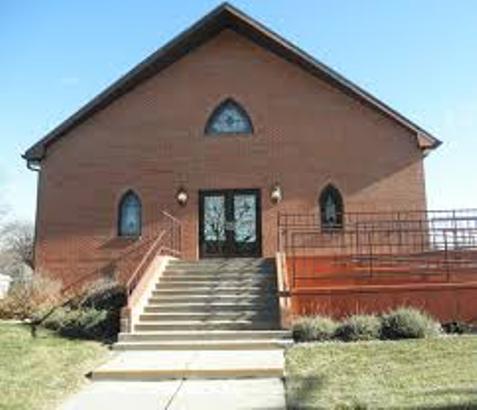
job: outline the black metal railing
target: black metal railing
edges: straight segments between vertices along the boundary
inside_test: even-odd
[[[351,276],[360,277],[372,277],[378,275],[443,275],[446,281],[450,281],[454,274],[467,273],[477,273],[477,210],[462,210],[436,211],[382,212],[359,212],[342,214],[340,219],[343,223],[338,226],[322,225],[320,214],[280,214],[278,218],[278,246],[280,251],[286,255],[287,265],[292,287],[296,286],[298,280],[305,278],[336,280]]]

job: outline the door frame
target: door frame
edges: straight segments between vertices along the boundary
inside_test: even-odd
[[[262,257],[262,221],[261,190],[258,188],[248,188],[244,189],[234,188],[232,189],[209,189],[199,190],[199,204],[198,233],[199,258],[212,258],[245,257]],[[226,207],[228,206],[227,202],[228,198],[232,198],[236,195],[241,195],[251,194],[255,195],[256,201],[256,207],[255,211],[256,219],[255,226],[256,242],[256,246],[253,253],[243,254],[231,253],[219,254],[207,253],[204,244],[204,200],[205,196],[223,195],[225,198],[225,218],[227,218],[227,213],[231,211]]]

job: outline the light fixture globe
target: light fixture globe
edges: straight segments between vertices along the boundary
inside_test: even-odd
[[[277,183],[278,184],[274,184],[271,190],[270,197],[272,203],[277,204],[282,200],[282,195],[283,197],[281,186]]]
[[[176,199],[178,203],[180,206],[184,206],[187,204],[188,198],[188,194],[184,187],[180,187],[177,192],[176,195]]]

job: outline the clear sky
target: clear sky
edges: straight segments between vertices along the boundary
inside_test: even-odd
[[[384,1],[294,0],[235,0],[233,4],[390,105],[441,139],[445,143],[425,160],[429,208],[477,207],[477,1],[403,0]],[[152,1],[84,0],[73,1],[0,0],[0,133],[1,143],[0,172],[1,202],[7,203],[17,218],[33,219],[35,209],[36,175],[26,169],[20,154],[32,144],[144,58],[220,3],[212,0]]]

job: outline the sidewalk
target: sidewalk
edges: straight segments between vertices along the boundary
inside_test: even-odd
[[[109,361],[92,372],[92,380],[97,381],[156,381],[178,379],[231,379],[248,377],[269,378],[283,378],[284,358],[282,349],[268,349],[266,350],[215,350],[153,351],[131,351],[117,352]]]
[[[106,409],[123,410],[196,410],[220,410],[248,410],[252,409],[269,410],[286,410],[283,382],[278,378],[243,378],[245,379],[189,380],[176,380],[153,382],[141,382],[95,381],[67,401],[59,410],[102,410]]]

